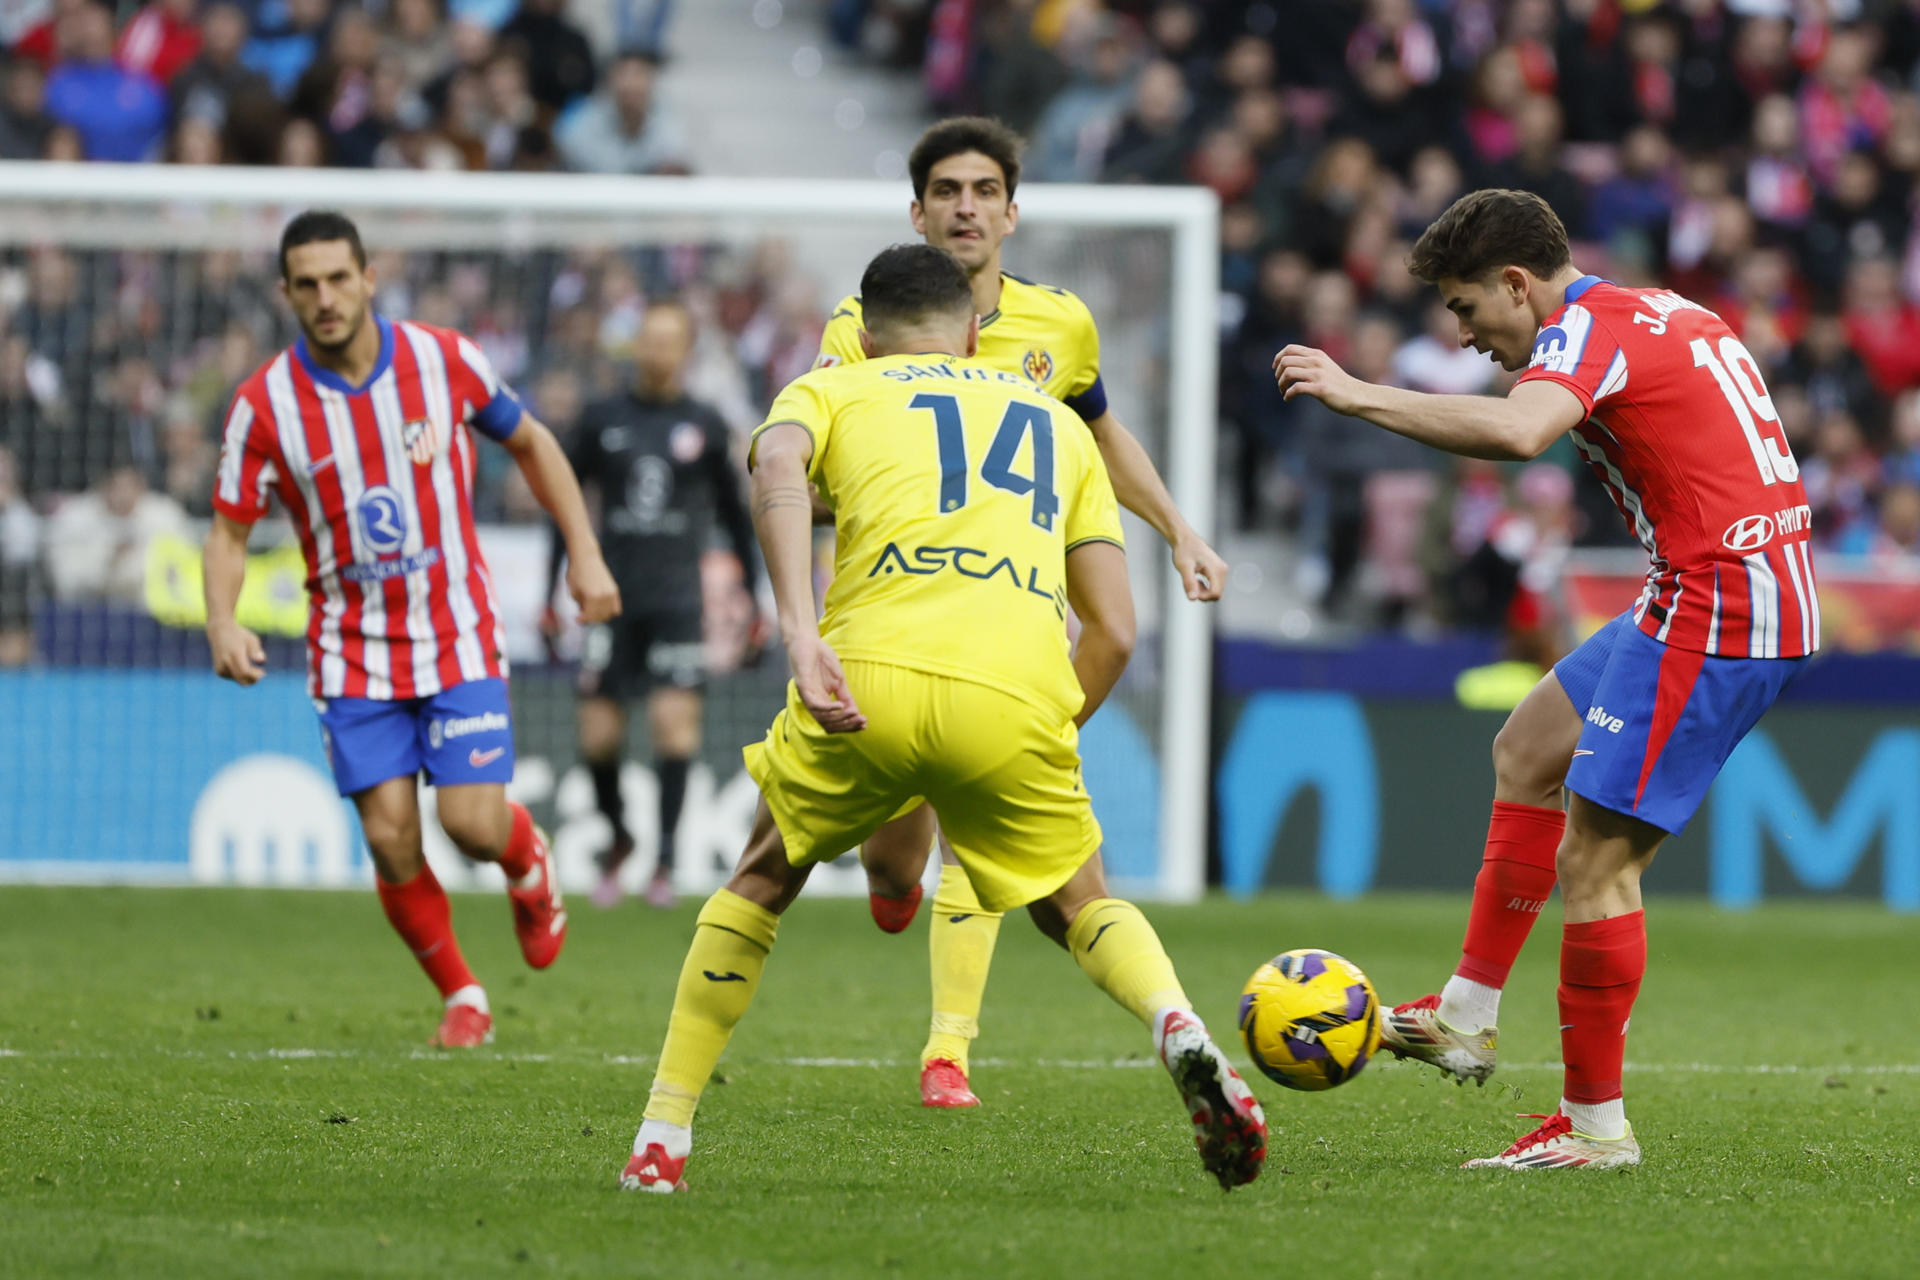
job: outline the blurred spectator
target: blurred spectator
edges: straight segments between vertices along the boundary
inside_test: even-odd
[[[1842,160],[1857,149],[1875,147],[1884,139],[1891,123],[1891,102],[1886,89],[1871,77],[1872,46],[1869,32],[1844,27],[1833,30],[1817,69],[1800,92],[1803,144],[1811,169],[1820,183],[1831,186],[1837,180]]]
[[[166,407],[162,444],[162,491],[190,515],[200,518],[210,517],[213,482],[219,459],[217,437],[209,433],[204,416],[186,396],[172,398]]]
[[[554,113],[592,92],[595,84],[595,61],[585,34],[564,17],[565,0],[520,0],[518,13],[497,32],[503,46],[517,46],[525,70],[529,73],[532,97]],[[659,58],[658,44],[650,40],[642,47]]]
[[[1029,141],[1026,172],[1040,181],[1092,181],[1098,177],[1102,158],[1129,101],[1133,53],[1122,27],[1110,18],[1102,18],[1070,57],[1071,77],[1048,104]]]
[[[1532,94],[1520,101],[1514,116],[1514,150],[1506,160],[1491,167],[1486,185],[1526,190],[1540,196],[1559,215],[1573,239],[1582,239],[1586,232],[1586,199],[1581,182],[1561,163],[1563,132],[1561,107],[1554,98],[1544,94]]]
[[[1881,394],[1890,397],[1920,384],[1920,309],[1899,294],[1897,267],[1886,258],[1870,258],[1855,263],[1849,272],[1843,316],[1847,335]]]
[[[1652,125],[1639,125],[1627,134],[1622,144],[1618,171],[1597,186],[1586,216],[1585,234],[1596,241],[1608,242],[1625,233],[1647,238],[1658,232],[1674,202],[1676,192],[1672,174],[1672,148],[1664,132]]]
[[[218,3],[204,11],[200,54],[174,78],[171,84],[175,121],[199,120],[220,131],[230,161],[259,164],[269,160],[280,122],[281,109],[266,78],[241,62],[249,31],[246,13],[235,3]]]
[[[1874,157],[1864,152],[1852,152],[1839,161],[1832,185],[1817,197],[1811,218],[1805,229],[1802,258],[1808,277],[1817,288],[1830,294],[1843,285],[1850,262],[1896,254],[1904,242],[1907,223],[1906,193],[1889,188]]]
[[[1802,463],[1801,478],[1813,511],[1816,541],[1826,548],[1853,553],[1865,551],[1874,531],[1874,502],[1881,484],[1881,461],[1869,450],[1858,422],[1843,410],[1823,414],[1815,431],[1813,455]]]
[[[1135,84],[1133,104],[1106,150],[1102,178],[1110,182],[1168,183],[1180,180],[1191,141],[1185,127],[1192,106],[1184,77],[1174,64],[1158,59],[1144,67]]]
[[[1396,354],[1394,364],[1398,384],[1423,392],[1443,394],[1482,394],[1490,390],[1495,376],[1495,366],[1487,356],[1461,344],[1457,317],[1442,302],[1435,300],[1428,304],[1423,332],[1405,343]]]
[[[555,138],[569,167],[578,171],[637,174],[687,172],[691,149],[677,118],[656,96],[657,58],[650,53],[630,50],[619,55],[609,69],[605,88],[567,117]]]
[[[381,57],[397,62],[407,91],[420,93],[453,61],[452,42],[441,0],[394,0],[388,9],[389,25],[382,42]]]
[[[1787,229],[1801,227],[1812,211],[1814,196],[1813,184],[1799,149],[1799,115],[1791,99],[1780,93],[1763,98],[1755,107],[1751,147],[1753,151],[1746,170],[1745,195],[1757,218],[1773,227]]]
[[[1369,527],[1394,506],[1410,500],[1404,493],[1390,493],[1385,504],[1368,492],[1385,473],[1404,471],[1425,474],[1431,464],[1431,452],[1408,440],[1377,429],[1355,430],[1360,425],[1309,398],[1296,409],[1309,504],[1309,525],[1327,571],[1322,607],[1337,617],[1346,614],[1366,547]],[[1353,320],[1351,295],[1337,286],[1345,277],[1326,272],[1309,290],[1306,319],[1310,342],[1336,329],[1353,335],[1343,362],[1358,377],[1388,386],[1400,383],[1393,366],[1400,330],[1391,319],[1375,314]],[[1417,587],[1412,544],[1403,540],[1398,557],[1376,557],[1376,565],[1391,583],[1377,594],[1401,608]],[[1403,530],[1416,530],[1423,521],[1422,485],[1409,486],[1417,511],[1400,523]]]
[[[275,3],[257,5],[254,10],[255,25],[243,52],[244,64],[265,76],[276,95],[284,98],[292,93],[297,83],[318,55],[326,28],[331,18],[331,0],[275,0]]]
[[[1514,480],[1512,501],[1502,501],[1484,521],[1481,541],[1450,576],[1447,585],[1450,611],[1455,622],[1503,632],[1506,656],[1547,668],[1564,655],[1568,646],[1568,619],[1558,596],[1558,582],[1580,518],[1573,502],[1574,478],[1555,463],[1535,462],[1525,467]],[[1477,473],[1483,482],[1498,484],[1495,471]]]
[[[32,615],[39,589],[40,518],[25,499],[13,453],[0,445],[0,668],[22,667],[31,660],[33,649]]]
[[[62,14],[57,30],[58,60],[45,85],[46,114],[77,131],[88,159],[128,162],[152,159],[158,154],[167,127],[168,101],[159,83],[144,73],[123,68],[113,63],[114,31],[112,15],[104,5],[86,0]]]
[[[47,565],[54,596],[63,602],[102,601],[139,605],[144,601],[146,547],[154,537],[165,534],[189,538],[191,530],[186,513],[172,498],[150,491],[139,471],[129,465],[110,471],[96,488],[63,502],[47,525]]]
[[[1881,496],[1877,528],[1868,541],[1864,553],[1878,560],[1909,569],[1920,559],[1920,485],[1907,479],[1889,486]]]
[[[375,114],[374,68],[379,38],[372,20],[364,11],[349,8],[340,13],[330,31],[325,55],[316,59],[301,76],[288,103],[292,113],[313,123],[327,136],[332,161],[343,166],[368,166],[383,136],[382,124]]]
[[[47,138],[54,125],[45,108],[45,73],[37,63],[28,58],[17,57],[6,63],[4,70],[4,86],[0,88],[0,160],[40,159],[44,152]]]
[[[127,24],[121,32],[115,52],[116,61],[127,70],[143,73],[165,84],[193,61],[199,53],[203,38],[199,20],[200,0],[150,0]]]
[[[1010,0],[984,15],[981,44],[987,67],[979,80],[980,110],[999,119],[1022,134],[1029,137],[1048,103],[1068,74],[1064,64],[1053,51],[1033,36],[1033,14],[1040,0]]]

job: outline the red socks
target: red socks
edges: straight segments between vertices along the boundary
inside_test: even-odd
[[[443,999],[464,987],[477,984],[461,954],[451,926],[449,900],[430,867],[424,867],[414,879],[403,884],[390,884],[382,880],[376,880],[378,894],[387,918],[412,951]]]
[[[1555,857],[1567,821],[1564,811],[1494,800],[1481,869],[1476,878],[1473,901],[1457,976],[1498,989],[1504,987],[1513,964],[1555,885]]]
[[[523,805],[509,802],[509,807],[512,814],[512,828],[508,843],[497,862],[510,881],[519,881],[533,869],[536,853],[533,821],[529,812]]]
[[[1564,1096],[1569,1103],[1593,1105],[1622,1097],[1624,1047],[1628,1020],[1646,970],[1647,952],[1644,912],[1638,911],[1615,918],[1564,925],[1558,1000],[1562,1026],[1562,1054],[1566,1069]]]

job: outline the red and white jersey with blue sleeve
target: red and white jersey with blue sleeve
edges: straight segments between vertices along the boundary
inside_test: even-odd
[[[1820,618],[1810,546],[1811,509],[1777,413],[1752,356],[1718,315],[1670,291],[1626,288],[1586,275],[1568,289],[1565,303],[1541,328],[1524,381],[1552,381],[1577,394],[1589,415],[1572,436],[1653,562],[1632,616],[1640,630],[1673,647],[1730,658],[1792,658],[1812,654],[1819,646]]]
[[[410,699],[426,697],[467,681],[506,676],[505,640],[497,600],[476,532],[472,508],[476,431],[502,442],[518,427],[522,408],[474,342],[448,329],[376,318],[381,340],[379,359],[366,383],[357,387],[313,362],[303,338],[267,362],[239,387],[227,419],[213,505],[223,515],[248,525],[266,513],[269,493],[277,495],[298,531],[307,566],[309,693],[318,698]]]

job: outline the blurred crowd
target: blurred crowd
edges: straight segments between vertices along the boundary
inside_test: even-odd
[[[1438,458],[1379,431],[1355,430],[1311,402],[1281,403],[1268,370],[1276,348],[1297,340],[1326,348],[1366,377],[1431,391],[1497,392],[1505,381],[1485,359],[1457,349],[1453,319],[1403,269],[1412,239],[1459,194],[1480,185],[1526,188],[1549,200],[1571,230],[1580,266],[1625,284],[1665,284],[1722,313],[1759,359],[1808,484],[1823,548],[1905,562],[1920,554],[1920,247],[1914,196],[1920,188],[1920,2],[1902,0],[1095,0],[848,0],[833,6],[838,37],[918,67],[936,109],[995,113],[1029,136],[1032,180],[1207,184],[1223,201],[1223,410],[1237,492],[1225,507],[1244,527],[1298,530],[1328,608],[1366,622],[1418,616],[1468,622],[1533,608],[1519,584],[1573,545],[1625,543],[1625,532],[1595,485]],[[1544,465],[1572,469],[1576,459],[1557,450]]]
[[[296,334],[278,298],[272,254],[103,251],[41,246],[0,261],[0,666],[27,660],[36,601],[112,601],[138,606],[145,597],[146,545],[159,534],[190,535],[192,518],[207,516],[223,418],[238,382]],[[687,386],[743,433],[780,388],[812,365],[822,328],[821,283],[803,273],[779,240],[755,246],[551,250],[525,253],[373,252],[379,312],[459,329],[472,337],[537,416],[565,436],[586,404],[626,385],[633,337],[650,296],[681,297],[700,323]],[[537,521],[541,511],[503,450],[482,449],[475,515],[486,521]]]
[[[13,0],[0,10],[0,45],[4,45],[4,93],[0,95],[0,157],[268,165],[648,173],[687,172],[692,162],[681,124],[654,90],[672,0],[231,0],[151,0],[143,5],[103,0]]]
[[[1208,184],[1222,199],[1221,395],[1230,521],[1295,540],[1305,586],[1331,615],[1362,625],[1450,623],[1554,631],[1553,578],[1570,547],[1628,545],[1620,522],[1565,448],[1524,469],[1447,459],[1274,393],[1271,354],[1294,340],[1325,347],[1364,376],[1430,391],[1501,391],[1505,375],[1457,345],[1453,320],[1403,269],[1410,242],[1454,197],[1478,185],[1520,186],[1542,194],[1567,221],[1581,266],[1627,284],[1665,283],[1724,314],[1756,355],[1803,467],[1823,549],[1907,569],[1920,550],[1920,0],[866,0],[820,0],[833,36],[921,75],[933,110],[995,113],[1029,136],[1028,180]],[[0,157],[684,173],[698,166],[656,84],[671,0],[164,0],[115,8],[89,0],[17,0],[0,10]],[[292,334],[274,297],[272,261],[231,253],[134,253],[0,245],[0,662],[14,652],[33,598],[129,592],[140,533],[204,511],[220,413],[234,381]],[[742,425],[813,355],[825,297],[777,246],[385,259],[383,309],[466,328],[556,425],[608,384],[649,293],[688,292],[705,321],[695,383]],[[483,484],[483,513],[531,514],[504,472]],[[49,526],[77,498],[94,546],[59,563],[73,539]]]

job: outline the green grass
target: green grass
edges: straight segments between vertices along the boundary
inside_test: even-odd
[[[1553,914],[1520,965],[1503,1012],[1503,1069],[1493,1088],[1459,1090],[1416,1066],[1380,1062],[1345,1089],[1301,1096],[1255,1080],[1275,1130],[1265,1177],[1225,1195],[1200,1171],[1173,1091],[1146,1059],[1146,1035],[1019,917],[1007,920],[977,1057],[978,1113],[928,1114],[916,1105],[914,1061],[925,1019],[925,933],[881,937],[854,901],[803,901],[788,918],[762,990],[703,1106],[687,1197],[618,1194],[613,1184],[636,1127],[694,910],[578,912],[569,951],[550,973],[531,975],[517,961],[504,901],[463,897],[455,907],[467,952],[494,996],[498,1045],[459,1055],[423,1051],[436,1006],[367,893],[7,889],[0,967],[0,1275],[358,1276],[607,1274],[681,1277],[1391,1275],[1920,1275],[1920,1020],[1911,1016],[1920,945],[1914,922],[1865,906],[1790,906],[1731,916],[1692,902],[1655,904],[1652,971],[1634,1020],[1627,1087],[1648,1163],[1628,1173],[1515,1175],[1459,1171],[1460,1159],[1499,1150],[1557,1098]],[[1151,911],[1203,1014],[1229,1036],[1237,988],[1258,961],[1287,946],[1329,946],[1359,961],[1391,999],[1431,990],[1453,959],[1465,900],[1387,897],[1348,905],[1294,896]],[[885,1065],[798,1065],[826,1057]]]

